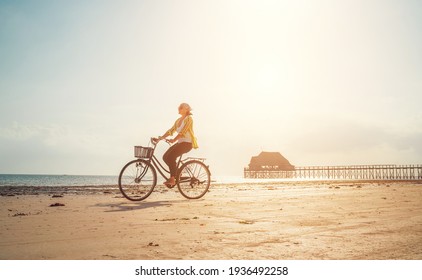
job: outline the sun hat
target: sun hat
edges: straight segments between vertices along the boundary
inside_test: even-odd
[[[189,104],[187,103],[181,103],[179,107],[180,108],[181,107],[182,108],[186,108],[189,112],[193,110]]]

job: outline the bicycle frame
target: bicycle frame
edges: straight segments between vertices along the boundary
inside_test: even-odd
[[[167,180],[169,179],[170,171],[163,166],[160,161],[156,158],[154,153],[150,159],[150,161],[154,166],[163,178]],[[178,161],[177,164],[177,169],[178,169],[182,160],[181,161],[182,156],[180,156]]]
[[[151,156],[148,160],[149,163],[153,163],[152,164],[163,178],[167,180],[169,180],[170,171],[164,167],[162,163],[155,157],[155,150],[158,143],[158,142],[154,144],[151,140],[151,142],[153,143],[153,151]],[[179,169],[180,165],[180,164],[183,160],[182,159],[183,154],[180,156],[179,156],[176,168]]]
[[[168,179],[170,173],[163,163],[154,155],[156,147],[159,142],[156,138],[151,138],[151,142],[147,147],[135,146],[135,160],[129,161],[121,170],[118,180],[119,188],[124,197],[133,201],[140,201],[146,199],[153,191],[157,184],[157,171],[163,178]],[[179,191],[185,198],[192,199],[198,199],[204,196],[209,189],[211,180],[210,175],[209,166],[204,164],[205,158],[188,157],[184,158],[182,154],[176,159],[177,163],[176,185]],[[171,189],[174,185],[170,186],[166,185]]]

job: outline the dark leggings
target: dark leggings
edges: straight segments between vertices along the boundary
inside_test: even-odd
[[[184,142],[180,143],[178,143],[172,146],[167,150],[163,156],[163,158],[164,162],[168,165],[170,170],[170,174],[172,177],[177,175],[176,174],[177,170],[176,171],[177,166],[176,159],[183,154],[189,152],[192,148],[192,143]]]

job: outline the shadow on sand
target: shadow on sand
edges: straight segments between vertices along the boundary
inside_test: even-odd
[[[187,200],[178,200],[176,201],[165,201],[143,202],[125,202],[103,203],[99,203],[94,205],[93,207],[101,207],[106,208],[108,209],[104,212],[114,212],[129,211],[140,210],[149,208],[162,207],[169,207],[173,205],[175,203],[185,202]]]

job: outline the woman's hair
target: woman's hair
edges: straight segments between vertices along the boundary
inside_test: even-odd
[[[188,115],[192,115],[191,110],[192,112],[192,109],[188,103],[181,103],[179,107],[186,108],[188,112]]]

